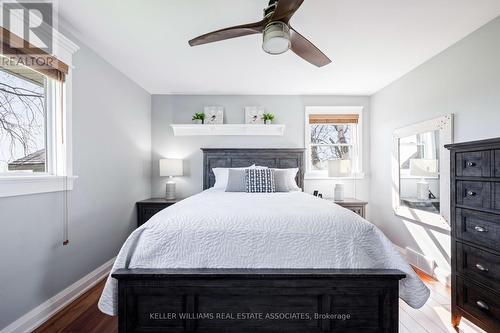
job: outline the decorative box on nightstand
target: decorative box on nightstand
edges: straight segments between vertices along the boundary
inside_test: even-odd
[[[162,198],[153,198],[141,201],[136,203],[137,208],[138,218],[137,226],[139,227],[146,222],[154,215],[165,208],[174,204],[178,202],[183,199],[177,199],[169,200]]]
[[[335,203],[341,206],[354,212],[364,218],[366,217],[366,205],[369,203],[367,202],[355,199],[347,198],[345,200],[339,201],[334,200],[334,204]]]

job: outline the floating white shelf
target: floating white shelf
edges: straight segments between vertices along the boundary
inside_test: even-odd
[[[218,125],[210,124],[172,124],[171,126],[174,132],[174,136],[280,136],[284,135],[285,129],[285,125],[281,124],[272,124],[268,125],[254,124],[222,124]]]

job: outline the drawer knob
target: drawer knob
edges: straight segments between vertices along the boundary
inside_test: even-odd
[[[484,301],[478,300],[476,303],[478,307],[484,310],[488,310],[490,309],[489,307]]]
[[[488,272],[488,269],[486,268],[482,265],[478,263],[478,264],[475,265],[477,269],[484,272]]]
[[[477,193],[473,191],[467,191],[467,195],[473,197],[471,196],[475,196]]]
[[[466,166],[469,167],[475,167],[476,165],[476,163],[471,161],[470,161],[466,163]]]
[[[479,232],[487,232],[487,229],[483,227],[479,226],[475,226],[475,227],[474,229]]]

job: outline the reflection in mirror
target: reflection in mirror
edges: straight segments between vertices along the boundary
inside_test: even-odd
[[[424,223],[448,230],[449,226],[450,206],[450,183],[449,179],[450,161],[450,154],[443,146],[453,141],[453,115],[450,114],[397,129],[394,131],[392,167],[393,181],[393,189],[392,193],[394,213],[398,216],[410,220]]]
[[[435,130],[399,138],[399,166],[400,172],[399,187],[400,205],[409,208],[440,214],[440,181],[439,168],[440,152],[439,131]]]

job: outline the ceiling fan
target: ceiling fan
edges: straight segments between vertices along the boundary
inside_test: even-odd
[[[325,66],[332,61],[313,44],[290,26],[289,22],[291,18],[297,10],[302,4],[304,0],[270,0],[268,7],[264,9],[264,18],[258,22],[231,27],[204,34],[189,41],[189,45],[194,46],[254,34],[263,33],[263,43],[262,47],[265,52],[275,55],[284,53],[290,49],[299,56],[310,63],[320,67]]]

